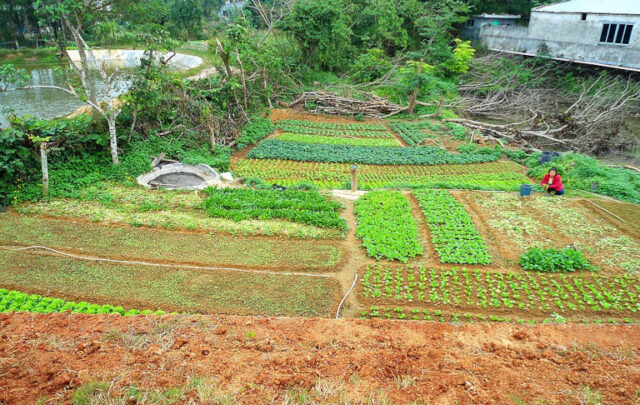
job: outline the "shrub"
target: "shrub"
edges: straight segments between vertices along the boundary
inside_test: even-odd
[[[578,270],[593,269],[581,251],[568,248],[558,250],[556,249],[546,249],[532,248],[522,254],[519,261],[520,265],[526,270],[531,270],[545,272],[572,272]]]

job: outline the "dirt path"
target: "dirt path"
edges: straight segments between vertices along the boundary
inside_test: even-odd
[[[347,236],[343,245],[343,254],[346,258],[346,262],[338,273],[333,273],[340,283],[345,294],[351,288],[356,273],[362,276],[361,270],[367,265],[375,262],[367,256],[365,249],[360,246],[360,242],[356,235],[356,230],[357,224],[354,212],[355,205],[354,201],[346,200],[340,200],[345,203],[346,207],[341,216],[347,221],[349,229]],[[351,318],[356,316],[361,307],[356,295],[357,285],[356,285],[344,304],[340,314],[340,318]]]
[[[523,326],[503,324],[459,325],[419,322],[237,317],[161,317],[18,313],[0,315],[0,403],[11,405],[35,404],[41,398],[48,404],[70,403],[72,394],[90,381],[97,393],[131,404],[131,386],[151,395],[170,389],[184,397],[178,403],[217,403],[268,404],[301,403],[298,398],[305,398],[305,403],[368,403],[499,404],[576,403],[636,404],[640,382],[640,326],[602,325],[551,325]]]

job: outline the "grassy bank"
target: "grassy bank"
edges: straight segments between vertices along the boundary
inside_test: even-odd
[[[12,64],[18,67],[27,68],[33,66],[47,64],[56,64],[60,63],[60,59],[57,56],[57,48],[40,48],[36,49],[32,48],[22,48],[18,50],[8,50],[0,49],[0,65],[5,64]]]

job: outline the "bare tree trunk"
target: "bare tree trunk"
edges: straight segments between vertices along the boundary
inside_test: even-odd
[[[246,111],[248,108],[248,93],[245,75],[242,62],[240,56],[237,46],[236,49],[236,58],[239,66],[243,88],[243,104]]]
[[[47,197],[49,193],[49,183],[48,164],[46,142],[42,142],[40,145],[40,150],[41,164],[43,184],[43,197]]]
[[[417,97],[419,89],[419,83],[418,83],[411,96],[409,104],[407,113],[409,114],[407,115],[413,115],[415,107]],[[422,72],[422,66],[424,61],[425,60],[421,58],[417,70],[417,77],[418,75],[419,77]]]
[[[228,77],[231,78],[232,76],[232,71],[229,65],[228,57],[227,56],[224,51],[222,44],[218,38],[216,38],[216,42],[218,51],[220,52],[223,63]]]
[[[110,147],[111,151],[112,163],[116,165],[119,164],[119,160],[117,146],[116,122],[116,116],[110,115],[106,117],[108,125],[110,138]]]

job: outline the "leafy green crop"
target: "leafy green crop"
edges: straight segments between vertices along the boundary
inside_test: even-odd
[[[299,120],[282,120],[277,123],[278,128],[284,129],[283,126],[294,126],[308,128],[310,128],[340,130],[367,131],[387,131],[387,128],[382,124],[361,124],[357,123],[349,124],[344,124],[324,122],[319,122]]]
[[[346,137],[365,138],[392,139],[395,137],[389,131],[371,130],[361,130],[339,129],[327,129],[286,124],[278,123],[278,128],[283,131],[299,134],[328,136],[333,137],[342,138]]]
[[[366,190],[380,188],[412,189],[423,188],[446,188],[515,191],[519,190],[520,185],[530,181],[521,172],[520,166],[511,162],[500,161],[480,164],[411,166],[398,165],[394,166],[359,165],[358,170],[358,180],[359,188]],[[298,162],[289,160],[241,159],[234,164],[233,170],[236,175],[243,177],[256,176],[270,183],[275,183],[286,186],[293,186],[302,182],[309,182],[321,188],[350,188],[350,164],[310,162]]]
[[[477,264],[487,265],[491,263],[491,258],[483,239],[476,228],[470,216],[459,202],[448,192],[448,191],[423,190],[413,193],[419,202],[431,230],[431,235],[433,243],[442,263]]]
[[[408,259],[422,254],[423,248],[419,242],[417,228],[411,212],[410,203],[402,193],[395,191],[371,191],[356,202],[355,208],[358,224],[356,232],[361,239],[369,255],[377,259],[384,258],[406,262]]]
[[[160,315],[166,313],[160,310],[153,312],[149,310],[142,311],[134,309],[126,310],[122,307],[118,306],[92,304],[85,302],[80,302],[66,301],[61,299],[28,294],[14,290],[0,289],[0,312],[28,312],[45,313],[66,312],[92,314],[119,314],[124,316],[154,314]]]
[[[425,146],[410,148],[334,145],[314,145],[296,142],[289,142],[273,139],[266,139],[248,153],[248,158],[267,159],[286,159],[298,161],[305,161],[391,165],[405,164],[420,165],[463,164],[496,161],[495,156],[470,154],[455,154],[441,148],[429,146]]]
[[[243,149],[251,144],[255,143],[273,133],[275,129],[275,127],[269,119],[263,118],[256,118],[246,124],[242,131],[242,136],[236,140],[238,149]]]
[[[383,266],[378,263],[368,267],[361,280],[364,297],[370,300],[393,300],[399,303],[422,302],[432,305],[451,305],[459,309],[465,308],[487,310],[508,310],[512,313],[538,311],[548,314],[554,313],[565,313],[570,314],[576,311],[595,314],[603,312],[610,313],[614,311],[631,315],[640,313],[640,278],[628,274],[604,277],[596,273],[557,274],[538,272],[517,273],[513,272],[504,273],[453,268],[449,270],[409,266],[395,267]]]
[[[519,261],[520,265],[525,269],[546,272],[572,272],[578,270],[591,269],[592,267],[581,251],[575,250],[570,248],[562,249],[546,249],[532,248],[522,254]]]
[[[210,188],[206,190],[209,196],[203,205],[210,216],[226,218],[236,221],[251,219],[283,219],[295,222],[308,224],[320,227],[343,229],[347,227],[345,221],[339,216],[337,211],[341,208],[340,202],[330,201],[324,196],[316,191],[287,190],[283,191],[275,190],[230,189],[216,189]]]
[[[428,138],[432,138],[432,135],[428,135],[420,130],[423,126],[417,123],[405,122],[396,122],[388,124],[391,129],[401,136],[404,141],[410,146],[415,146],[419,144],[423,141]]]
[[[331,136],[313,135],[302,134],[284,133],[285,134],[278,135],[276,139],[283,141],[298,142],[317,144],[338,145],[369,146],[401,147],[395,139],[375,138],[338,137]]]

